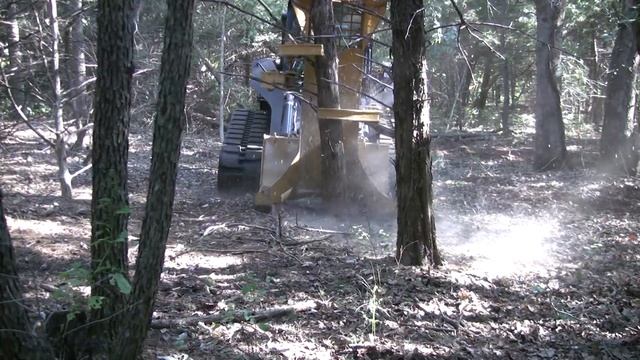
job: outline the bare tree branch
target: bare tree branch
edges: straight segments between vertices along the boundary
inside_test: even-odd
[[[22,122],[26,125],[51,148],[55,148],[55,144],[47,138],[37,129],[31,124],[30,120],[22,110],[20,106],[16,102],[10,87],[5,84],[8,84],[6,75],[3,68],[2,72],[3,78],[9,99],[14,109],[17,113]]]

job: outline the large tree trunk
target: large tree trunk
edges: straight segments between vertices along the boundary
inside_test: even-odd
[[[335,31],[335,22],[332,4],[332,0],[314,0],[311,11],[311,19],[316,43],[324,45],[324,56],[315,57],[315,65],[318,93],[317,99],[318,107],[323,108],[340,108],[338,77],[338,57],[337,48],[338,40]],[[319,126],[321,141],[322,191],[324,199],[328,201],[345,199],[347,194],[346,186],[348,183],[346,177],[345,154],[342,126],[341,121],[332,119],[319,119]]]
[[[98,64],[95,97],[95,112],[92,155],[93,166],[92,171],[93,182],[91,223],[92,295],[104,297],[103,306],[92,314],[93,320],[112,319],[96,323],[93,335],[104,339],[107,349],[114,334],[115,325],[113,316],[125,306],[125,294],[114,284],[116,277],[121,283],[128,277],[127,230],[129,208],[127,182],[128,140],[130,115],[132,75],[134,71],[133,58],[134,51],[133,34],[133,0],[100,0],[98,4],[97,29],[98,34],[97,53]]]
[[[82,147],[87,131],[86,125],[89,111],[88,105],[88,98],[83,84],[86,79],[86,70],[84,48],[84,32],[82,8],[82,0],[71,0],[71,10],[76,14],[71,25],[71,33],[70,74],[73,100],[72,105],[77,130],[75,142],[71,149],[77,150]]]
[[[624,18],[620,21],[608,72],[607,84],[605,92],[606,96],[604,104],[604,118],[600,148],[602,159],[607,163],[613,160],[622,160],[626,155],[622,153],[633,128],[633,120],[630,116],[630,111],[633,105],[632,98],[635,75],[637,53],[634,22],[629,21],[635,17],[633,6],[633,0],[622,0],[624,4]]]
[[[126,322],[122,326],[117,341],[112,349],[111,358],[120,360],[135,359],[140,355],[152,313],[154,301],[162,271],[167,240],[171,222],[182,136],[186,119],[184,111],[187,81],[189,77],[192,51],[194,0],[175,1],[167,0],[167,12],[164,36],[164,46],[161,65],[157,111],[154,122],[154,136],[152,148],[152,159],[144,218],[143,219],[132,295]]]
[[[429,264],[440,265],[441,261],[436,242],[433,203],[430,145],[430,129],[429,108],[427,95],[426,58],[423,0],[391,0],[392,47],[393,63],[395,134],[396,158],[396,176],[398,211],[398,225],[396,259],[403,265],[422,265],[426,255]]]
[[[34,332],[27,314],[16,268],[14,250],[5,218],[2,200],[2,193],[0,189],[0,345],[0,359],[29,360],[47,360],[55,358],[48,344]]]
[[[63,115],[60,61],[60,54],[59,50],[60,36],[57,11],[57,0],[49,0],[50,10],[50,21],[52,33],[52,62],[54,103],[52,109],[56,133],[55,151],[58,169],[58,178],[61,188],[61,193],[63,198],[68,199],[72,198],[71,174],[70,174],[67,162],[67,148]]]
[[[565,135],[560,102],[560,96],[554,72],[552,50],[555,46],[557,24],[564,4],[564,0],[535,0],[537,23],[536,70],[536,95],[535,112],[536,124],[534,168],[541,170],[546,170],[560,167],[564,165],[566,157]]]

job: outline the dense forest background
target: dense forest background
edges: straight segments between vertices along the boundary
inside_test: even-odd
[[[435,129],[501,129],[501,118],[505,109],[515,130],[532,129],[532,110],[535,99],[535,63],[533,54],[537,40],[535,9],[532,1],[463,1],[458,4],[464,16],[464,25],[450,4],[427,2],[425,11],[428,45],[430,92]],[[58,7],[58,48],[53,47],[53,26],[47,2],[18,2],[5,2],[3,39],[5,58],[4,75],[7,81],[20,85],[13,92],[17,103],[25,103],[24,114],[32,121],[49,121],[56,97],[51,64],[54,55],[60,59],[61,95],[65,120],[74,118],[74,107],[90,106],[96,59],[95,2],[60,1]],[[248,83],[248,71],[253,59],[275,55],[281,35],[273,26],[286,6],[285,1],[264,1],[265,7],[252,1],[237,1],[228,9],[216,2],[202,2],[197,5],[194,21],[195,39],[193,75],[189,87],[188,108],[189,120],[217,126],[220,82],[223,74],[227,87],[222,95],[226,114],[233,108],[255,106]],[[621,1],[593,2],[572,0],[563,8],[555,50],[556,72],[560,89],[563,118],[568,132],[586,134],[590,131],[599,131],[603,122],[605,89],[619,23],[627,21],[629,12]],[[135,90],[132,111],[133,120],[149,123],[154,105],[162,40],[161,34],[165,4],[161,1],[139,1],[137,7]],[[392,63],[389,54],[391,35],[387,24],[375,33],[374,56],[379,74]],[[4,98],[3,136],[8,136],[16,118],[10,99]],[[219,69],[222,21],[226,21],[224,70]]]

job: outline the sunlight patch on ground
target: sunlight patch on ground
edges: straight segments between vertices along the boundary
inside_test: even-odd
[[[236,256],[218,255],[209,255],[193,251],[184,253],[184,248],[178,247],[167,251],[167,259],[164,265],[170,267],[177,269],[186,269],[196,267],[212,269],[218,269],[227,267],[233,265],[238,265],[243,262],[241,258]]]
[[[11,233],[15,234],[21,232],[25,237],[28,233],[31,236],[50,236],[56,234],[65,234],[69,229],[58,222],[43,220],[37,220],[15,219],[7,217],[7,223]]]
[[[505,214],[478,214],[465,218],[448,218],[444,216],[438,224],[440,246],[446,254],[463,257],[462,264],[468,266],[470,271],[479,275],[491,277],[502,277],[532,273],[546,273],[549,266],[554,264],[554,247],[553,240],[559,238],[560,228],[556,219],[545,217],[512,216]]]
[[[278,353],[283,355],[288,359],[298,359],[303,358],[316,359],[320,360],[325,359],[329,360],[334,358],[329,350],[321,348],[316,343],[309,341],[298,341],[294,342],[280,341],[268,341],[267,346],[272,353]]]

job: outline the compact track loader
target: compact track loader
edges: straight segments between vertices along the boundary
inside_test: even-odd
[[[321,160],[319,122],[328,119],[341,120],[344,141],[357,142],[358,157],[368,184],[372,184],[382,196],[388,196],[391,165],[389,159],[389,146],[379,142],[380,136],[371,136],[373,125],[380,121],[380,110],[370,108],[368,98],[362,95],[371,66],[372,35],[386,9],[387,0],[333,0],[335,18],[339,41],[340,109],[318,108],[316,104],[317,82],[314,64],[316,58],[325,54],[322,45],[314,44],[310,12],[313,0],[289,0],[287,13],[282,17],[283,38],[278,59],[264,58],[253,62],[250,84],[258,93],[259,110],[236,110],[232,112],[219,160],[218,177],[218,189],[223,192],[242,189],[256,192],[256,206],[265,207],[282,202],[289,197],[317,194],[321,186]]]

